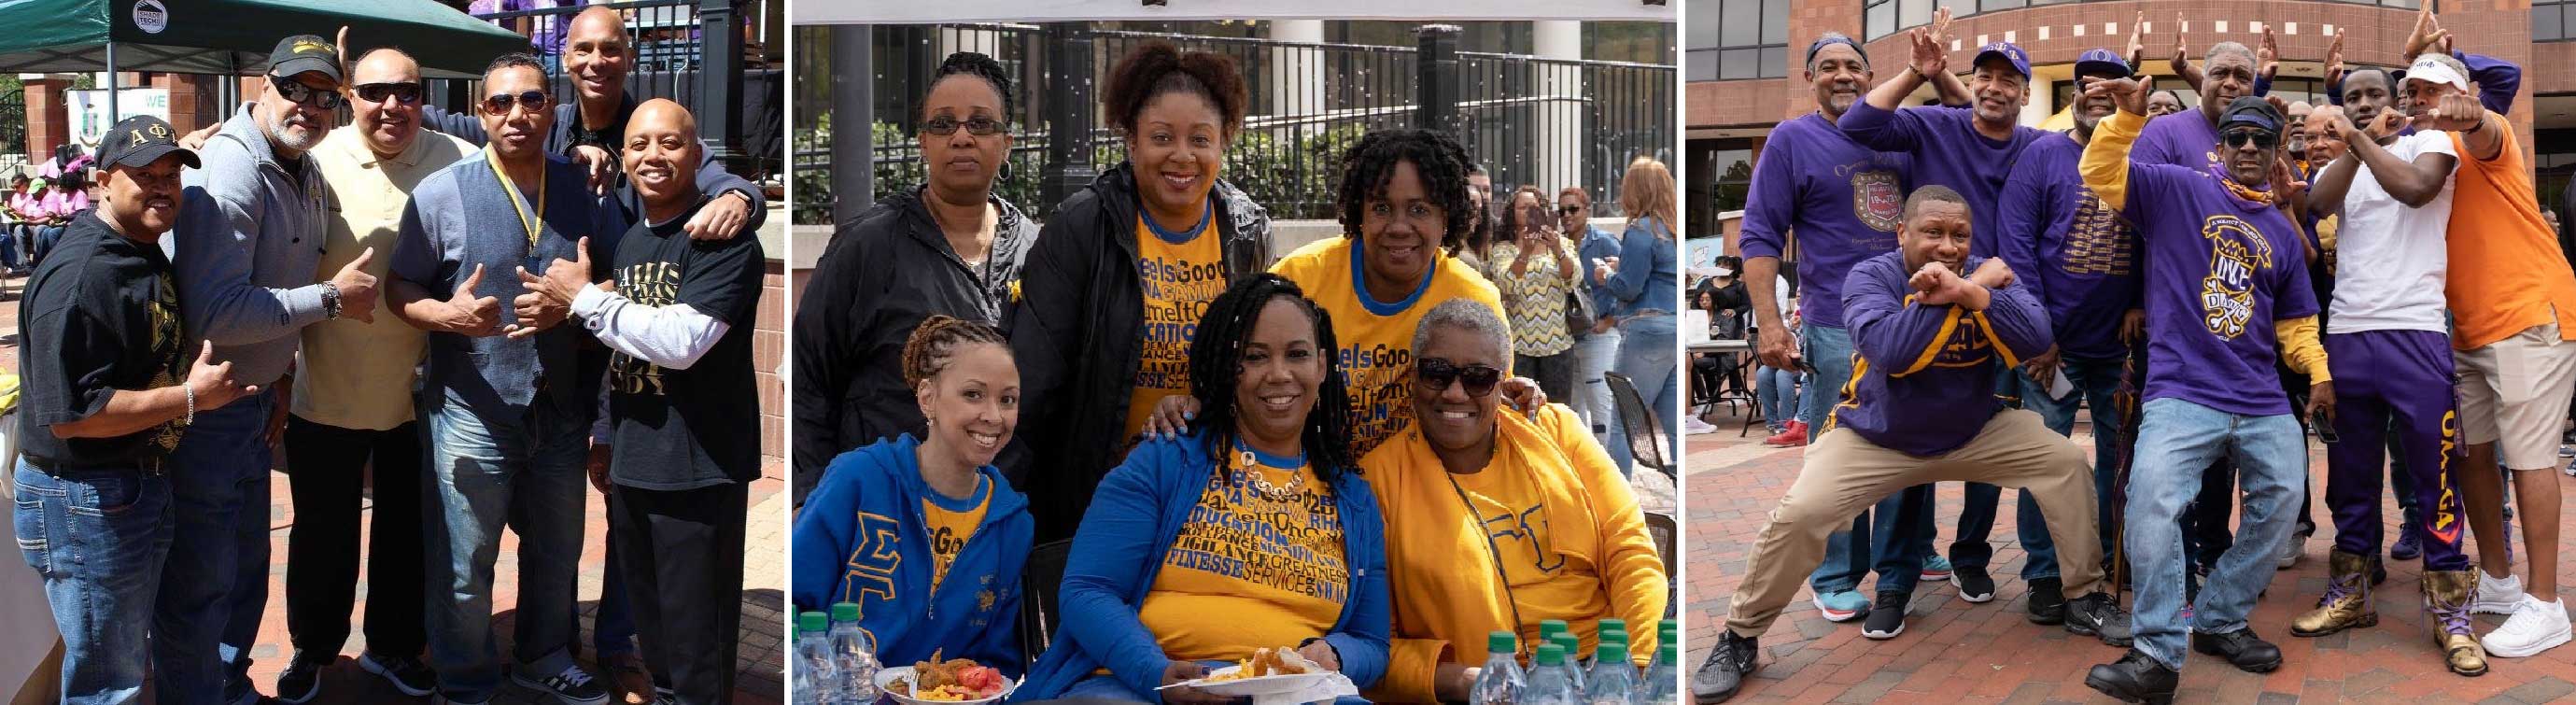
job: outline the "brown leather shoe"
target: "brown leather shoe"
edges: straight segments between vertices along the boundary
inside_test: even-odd
[[[624,705],[652,705],[658,701],[651,674],[639,656],[635,654],[625,654],[604,659],[601,664],[607,672],[609,689],[613,701]]]
[[[2350,628],[2375,626],[2378,620],[2370,595],[2369,573],[2371,566],[2369,557],[2335,550],[2330,555],[2330,570],[2329,583],[2316,608],[2297,617],[2291,622],[2291,632],[2298,637],[2317,637],[2331,634]]]
[[[2473,570],[2458,571],[2425,571],[2422,583],[2427,615],[2433,619],[2436,627],[2437,643],[2443,650],[2447,667],[2455,674],[2473,677],[2485,674],[2489,670],[2485,651],[2474,633],[2470,619],[2470,596],[2478,579]]]

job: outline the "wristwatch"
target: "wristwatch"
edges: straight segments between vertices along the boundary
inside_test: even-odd
[[[326,319],[335,320],[341,318],[342,308],[340,293],[334,282],[322,282],[322,301],[326,314]]]

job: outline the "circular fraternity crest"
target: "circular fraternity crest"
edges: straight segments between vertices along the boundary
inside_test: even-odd
[[[135,26],[145,33],[160,34],[168,28],[168,11],[161,0],[137,0],[131,11],[131,19]]]

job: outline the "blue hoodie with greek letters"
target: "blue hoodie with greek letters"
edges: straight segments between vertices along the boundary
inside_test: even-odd
[[[969,658],[1015,678],[1022,670],[1023,658],[1016,636],[1022,566],[1030,552],[1034,528],[1025,497],[1011,487],[995,467],[978,469],[990,486],[990,503],[980,524],[961,549],[936,591],[932,589],[932,550],[921,505],[933,493],[921,478],[916,451],[920,443],[908,434],[843,453],[834,459],[793,523],[792,597],[798,611],[826,611],[832,603],[847,601],[860,605],[860,624],[877,645],[877,660],[886,665],[907,665],[939,655],[944,658]]]

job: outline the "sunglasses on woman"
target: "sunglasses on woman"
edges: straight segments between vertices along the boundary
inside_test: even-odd
[[[1502,371],[1493,367],[1479,364],[1459,365],[1447,359],[1432,357],[1418,358],[1415,375],[1425,391],[1434,392],[1445,392],[1453,383],[1462,383],[1466,392],[1471,396],[1480,397],[1490,394],[1502,379]]]
[[[551,101],[551,96],[542,90],[531,90],[516,94],[495,94],[488,97],[482,102],[486,112],[494,114],[508,113],[515,106],[523,106],[531,111],[543,110]]]
[[[953,136],[956,131],[963,128],[971,135],[979,137],[995,135],[1003,132],[1004,126],[1001,121],[986,117],[975,117],[962,121],[943,116],[926,120],[921,126],[921,132],[926,135],[944,137]]]
[[[408,105],[420,104],[422,92],[421,84],[415,82],[363,83],[355,87],[355,91],[360,98],[371,103],[386,103],[389,98]]]

